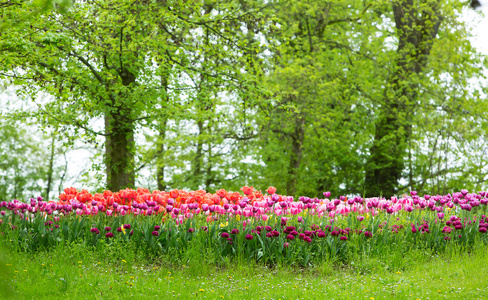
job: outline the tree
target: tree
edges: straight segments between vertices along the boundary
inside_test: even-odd
[[[249,87],[246,80],[228,64],[213,65],[213,60],[200,61],[198,53],[202,52],[219,57],[232,57],[236,61],[240,60],[242,48],[234,34],[241,30],[238,26],[241,19],[253,18],[252,14],[259,16],[259,3],[244,12],[236,2],[221,3],[194,1],[189,2],[101,1],[75,4],[62,15],[51,13],[24,26],[10,28],[2,43],[15,50],[3,55],[1,63],[8,76],[15,76],[17,83],[32,84],[25,87],[33,97],[40,89],[56,96],[54,100],[42,106],[43,121],[52,124],[70,124],[91,138],[105,136],[105,162],[107,177],[107,188],[114,190],[134,186],[136,163],[134,134],[138,125],[147,126],[162,117],[181,114],[174,111],[180,99],[167,97],[168,89],[183,90],[190,85],[184,81],[165,86],[160,77],[176,78],[183,73],[202,74],[218,82],[238,83]],[[25,11],[25,7],[15,8],[8,13],[13,18]],[[202,30],[208,32],[211,43],[202,43]],[[103,129],[99,129],[92,123],[96,120],[104,119]],[[11,36],[21,36],[14,40]]]
[[[381,194],[387,197],[394,195],[398,192],[399,181],[404,175],[407,153],[416,123],[428,115],[418,115],[421,107],[428,106],[432,101],[431,95],[425,94],[422,90],[432,88],[435,74],[443,73],[443,76],[455,76],[459,69],[473,69],[474,62],[470,59],[458,60],[452,57],[447,57],[432,51],[444,43],[451,43],[455,45],[462,45],[468,43],[463,25],[457,19],[455,11],[461,8],[460,4],[450,3],[434,0],[416,1],[410,0],[394,0],[392,4],[391,14],[395,25],[396,49],[384,83],[383,94],[376,113],[374,140],[370,150],[370,155],[366,164],[365,190],[367,196],[376,196]],[[461,54],[465,57],[472,55],[472,49],[468,48]],[[459,64],[458,70],[454,70],[448,66],[455,61]],[[446,58],[448,62],[438,62],[439,57]],[[467,88],[466,81],[460,87]],[[409,183],[412,189],[411,173]],[[472,76],[480,75],[470,72]],[[463,97],[471,97],[467,94]]]

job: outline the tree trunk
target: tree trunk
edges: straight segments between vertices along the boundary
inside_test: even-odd
[[[290,156],[289,167],[288,173],[289,173],[287,184],[287,194],[295,195],[296,191],[296,187],[298,174],[302,156],[303,145],[305,130],[304,126],[305,124],[305,119],[302,115],[298,115],[295,121],[295,127],[294,132],[291,136],[292,140],[292,151]]]
[[[198,129],[197,138],[196,153],[194,158],[192,162],[192,173],[193,177],[190,181],[193,189],[199,189],[199,186],[201,182],[202,172],[203,150],[203,141],[204,143],[202,136],[204,133],[203,121],[198,119],[197,123]]]
[[[107,189],[115,192],[128,187],[133,188],[135,184],[134,157],[135,148],[134,137],[134,124],[122,116],[125,115],[118,110],[111,113],[107,113],[105,117],[106,139],[106,155],[105,159],[107,174]]]
[[[380,196],[390,197],[397,193],[397,185],[404,169],[404,160],[406,153],[406,146],[411,134],[413,117],[415,113],[417,84],[411,81],[411,76],[419,74],[425,68],[430,51],[442,20],[439,13],[440,1],[430,1],[421,6],[417,6],[414,0],[398,0],[393,2],[393,10],[399,43],[396,53],[395,71],[390,78],[384,92],[384,102],[381,106],[378,119],[375,125],[375,135],[366,166],[365,188],[367,197]]]
[[[46,193],[45,197],[45,201],[49,201],[49,196],[51,189],[53,173],[54,156],[55,152],[55,136],[53,133],[51,147],[51,152],[49,162],[49,166],[47,176],[48,174],[47,182]]]
[[[161,83],[163,90],[164,94],[162,98],[162,102],[161,104],[164,111],[164,115],[162,118],[160,125],[159,133],[158,148],[156,160],[157,174],[157,184],[158,190],[163,191],[167,188],[164,179],[165,170],[165,166],[164,155],[166,150],[165,147],[165,140],[166,136],[167,124],[168,119],[166,110],[168,102],[168,75],[161,75]]]
[[[166,134],[166,130],[167,118],[163,118],[165,119],[162,122],[161,127],[162,127],[159,132],[159,144],[157,158],[157,186],[158,190],[163,191],[166,189],[166,185],[164,179],[165,170],[164,155],[165,151],[166,151],[164,142],[165,140]]]
[[[107,176],[107,189],[115,192],[125,188],[134,188],[135,184],[135,168],[134,161],[135,153],[134,130],[134,122],[131,115],[130,105],[124,105],[123,99],[120,104],[113,101],[111,107],[105,114],[105,127],[106,137],[105,146],[106,150],[105,155],[105,160]],[[123,85],[130,88],[130,84],[135,84],[136,77],[126,69],[122,69],[119,74],[122,80]],[[125,95],[119,95],[122,100]]]

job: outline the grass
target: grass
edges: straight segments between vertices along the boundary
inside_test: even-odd
[[[286,266],[267,267],[243,261],[232,261],[218,267],[195,257],[194,261],[176,264],[165,263],[164,257],[154,260],[136,257],[126,260],[116,259],[100,252],[93,252],[82,245],[60,246],[50,251],[41,251],[34,254],[14,251],[5,244],[1,244],[0,259],[0,298],[37,299],[119,299],[138,298],[191,299],[195,298],[208,299],[479,299],[485,299],[488,291],[488,255],[485,247],[480,244],[469,254],[459,249],[447,252],[441,256],[432,256],[419,252],[403,258],[406,263],[399,265],[393,260],[395,256],[379,260],[364,258],[353,261],[346,266],[327,262],[304,269]]]

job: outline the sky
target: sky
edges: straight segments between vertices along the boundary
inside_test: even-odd
[[[471,31],[473,35],[471,40],[473,45],[483,54],[488,55],[488,0],[480,0],[482,7],[478,8],[476,12],[471,9],[466,8],[463,13],[463,19],[472,27]],[[480,17],[479,12],[483,13],[485,15]]]
[[[471,40],[473,46],[481,53],[488,56],[488,0],[480,0],[482,6],[475,11],[467,7],[463,11],[462,18],[471,28],[472,37]],[[68,153],[67,158],[69,163],[68,174],[68,179],[64,184],[65,187],[74,186],[81,189],[80,178],[78,175],[82,172],[87,170],[91,164],[90,158],[93,156],[93,152],[86,150],[75,150]],[[12,101],[13,93],[9,93],[5,94],[0,92],[0,101],[2,98],[9,97]],[[488,77],[488,70],[485,71]]]

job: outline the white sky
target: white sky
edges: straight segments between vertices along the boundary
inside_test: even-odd
[[[482,5],[476,12],[471,9],[467,8],[464,11],[463,15],[463,19],[472,27],[472,31],[473,37],[471,40],[474,46],[483,54],[488,55],[488,0],[479,0]],[[482,12],[483,16],[478,15],[480,10]]]
[[[480,0],[482,7],[476,12],[471,9],[467,8],[463,11],[462,19],[470,25],[473,36],[471,39],[472,44],[483,54],[488,56],[488,0]],[[93,178],[89,180],[91,184],[87,184],[87,182],[81,183],[80,180],[80,173],[87,171],[91,164],[91,157],[93,157],[93,152],[86,150],[76,150],[68,152],[69,169],[68,167],[69,172],[67,180],[63,183],[64,187],[74,186],[77,188],[86,188],[91,190],[91,185],[97,180]],[[12,99],[12,93],[0,93],[0,100],[5,99],[5,97]],[[481,16],[479,12],[483,14]],[[486,73],[488,74],[488,69]]]

